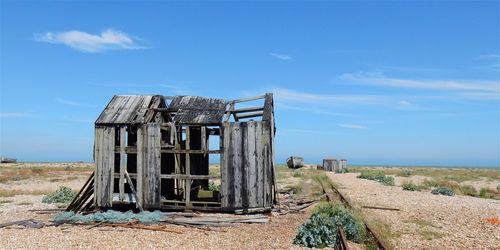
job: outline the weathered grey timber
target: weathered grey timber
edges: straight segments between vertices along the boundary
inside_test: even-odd
[[[323,169],[326,171],[332,171],[334,172],[342,170],[347,168],[347,160],[343,159],[339,160],[335,159],[323,159]]]
[[[304,159],[302,157],[296,156],[290,156],[286,161],[288,167],[293,169],[297,169],[303,167],[304,165]]]
[[[159,95],[127,96],[114,96],[95,122],[95,135],[94,156],[96,167],[94,178],[94,205],[98,208],[105,209],[120,205],[137,205],[145,209],[183,209],[225,211],[268,211],[276,202],[276,192],[274,168],[274,137],[275,133],[273,96],[269,93],[264,95],[235,100],[226,100],[194,96],[179,96],[167,97]],[[210,157],[219,154],[220,176],[210,175],[209,168]],[[209,142],[212,137],[219,137],[219,143],[214,149],[210,147]],[[213,185],[220,180],[220,190],[209,190],[209,184]],[[246,102],[252,102],[250,106],[238,107]],[[260,106],[255,106],[255,102],[260,102]]]
[[[17,159],[4,157],[0,157],[0,163],[16,163],[17,161]]]

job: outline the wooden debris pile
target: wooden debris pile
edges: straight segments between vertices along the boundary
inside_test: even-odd
[[[71,203],[70,203],[66,209],[66,211],[70,211],[76,213],[80,213],[84,211],[89,211],[93,205],[94,185],[94,171],[87,180],[82,188],[75,197]]]
[[[311,199],[303,197],[295,198],[294,198],[290,195],[286,194],[283,198],[284,198],[280,203],[278,208],[273,209],[273,212],[277,212],[279,215],[283,215],[288,213],[301,212],[310,206],[314,204],[319,201],[321,200],[319,199]]]

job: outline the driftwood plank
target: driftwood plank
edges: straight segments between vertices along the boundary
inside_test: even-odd
[[[140,210],[141,212],[144,211],[139,200],[138,199],[137,193],[130,177],[127,171],[125,171],[125,175],[127,179],[127,181],[133,194],[135,197],[136,201],[136,205]]]

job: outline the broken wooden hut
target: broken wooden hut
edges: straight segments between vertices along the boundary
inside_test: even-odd
[[[346,169],[347,169],[347,160],[343,159],[338,160],[336,159],[323,159],[323,169],[326,171],[334,171],[332,172],[340,171]]]
[[[96,167],[94,178],[94,205],[98,208],[109,208],[122,205],[139,205],[146,209],[206,210],[219,211],[251,210],[260,211],[268,210],[275,204],[276,192],[274,168],[273,164],[275,130],[273,96],[269,93],[261,96],[235,100],[227,100],[194,96],[178,96],[168,97],[157,95],[123,96],[114,96],[95,123],[95,135],[94,156]],[[220,162],[220,167],[211,166],[210,162]],[[256,102],[259,106],[249,106]]]

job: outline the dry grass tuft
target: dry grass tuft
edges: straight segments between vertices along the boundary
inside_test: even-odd
[[[0,197],[12,197],[18,195],[44,195],[48,193],[50,193],[50,191],[42,190],[22,190],[12,189],[14,190],[8,189],[0,189]]]

